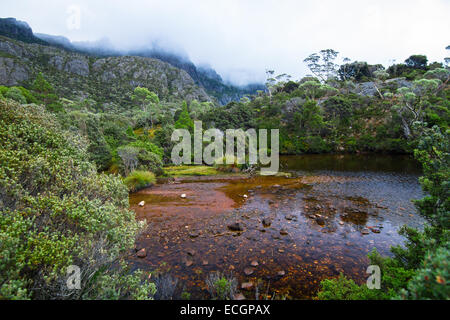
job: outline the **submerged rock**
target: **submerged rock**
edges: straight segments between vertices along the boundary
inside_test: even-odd
[[[293,221],[297,220],[297,217],[295,215],[291,214],[288,215],[284,217],[286,218],[284,219],[289,220],[295,220]]]
[[[191,238],[195,238],[199,236],[199,232],[197,231],[193,231],[189,233],[189,237]]]
[[[264,227],[269,227],[272,223],[271,219],[267,218],[263,218],[262,223]]]
[[[239,222],[234,222],[236,223],[231,223],[233,224],[228,225],[228,229],[232,231],[243,231],[244,229],[243,225]]]
[[[318,224],[322,226],[325,225],[325,219],[321,216],[317,215],[315,218],[315,220],[317,223]]]

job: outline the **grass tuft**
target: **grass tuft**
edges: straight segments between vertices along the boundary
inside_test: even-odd
[[[150,186],[156,182],[156,180],[155,176],[152,172],[148,171],[144,171],[136,170],[130,173],[124,180],[125,185],[127,185],[128,189],[133,192],[137,191],[143,188]]]

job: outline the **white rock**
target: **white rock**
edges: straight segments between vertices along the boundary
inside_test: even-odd
[[[184,194],[181,194],[181,198],[186,198],[186,194],[182,193]]]
[[[138,205],[141,207],[143,207],[145,205],[145,201],[141,201],[141,203],[140,201]]]
[[[244,198],[248,198],[248,197],[245,193],[243,196]]]

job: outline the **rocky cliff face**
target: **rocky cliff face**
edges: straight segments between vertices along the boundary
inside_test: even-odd
[[[151,58],[163,61],[178,69],[184,70],[203,91],[199,96],[208,95],[207,101],[212,97],[219,103],[223,105],[233,101],[237,101],[247,94],[253,94],[260,90],[265,90],[265,86],[261,84],[252,84],[241,87],[225,83],[221,77],[214,70],[209,67],[199,67],[193,64],[188,58],[172,52],[167,51],[162,48],[145,49],[141,50],[121,51],[115,49],[107,43],[99,42],[79,42],[73,43],[68,39],[62,36],[56,36],[38,33],[34,33],[26,22],[19,21],[13,18],[0,19],[0,34],[11,39],[19,40],[28,43],[34,43],[46,45],[62,49],[66,51],[99,58],[131,56]],[[11,65],[11,61],[3,62],[3,67],[7,68],[0,77],[7,78],[6,84],[16,84],[21,81],[26,72],[14,65]],[[67,67],[68,70],[80,67],[84,67],[77,62],[74,63],[78,63],[78,67],[73,65]],[[60,66],[62,60],[59,57],[53,62]],[[7,70],[13,70],[11,74],[14,78],[8,79]],[[180,80],[173,85],[180,88]],[[113,75],[107,74],[103,78],[107,79]],[[186,99],[191,99],[192,93],[189,89],[190,93]],[[0,52],[0,56],[5,55]],[[82,74],[87,74],[83,70]],[[165,90],[169,92],[172,90]]]
[[[32,43],[36,43],[45,44],[46,42],[38,38],[34,35],[32,30],[26,22],[16,20],[15,18],[0,18],[0,35],[10,37],[22,41]]]
[[[76,97],[89,98],[102,102],[114,102],[119,104],[128,103],[131,91],[137,86],[144,86],[157,93],[160,98],[169,101],[184,99],[190,101],[194,99],[201,101],[209,101],[210,99],[204,89],[197,86],[188,73],[159,60],[150,58],[128,56],[118,57],[98,58],[68,51],[63,49],[34,43],[30,44],[4,37],[0,37],[0,85],[28,85],[40,71],[51,82],[60,93],[67,97],[78,98]]]

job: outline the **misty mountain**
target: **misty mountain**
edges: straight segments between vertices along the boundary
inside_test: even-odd
[[[39,38],[34,35],[32,30],[30,26],[25,22],[16,20],[15,18],[0,18],[0,35],[19,40],[28,43],[48,44],[46,42]]]
[[[219,103],[223,105],[233,101],[237,101],[247,94],[253,94],[258,90],[265,90],[264,84],[251,84],[244,86],[237,86],[224,82],[220,75],[213,69],[207,66],[197,66],[185,56],[181,54],[172,52],[163,48],[157,46],[147,49],[140,49],[124,51],[115,49],[106,39],[93,42],[73,42],[63,36],[57,36],[39,33],[34,33],[27,23],[19,21],[13,18],[0,19],[0,35],[30,43],[36,43],[44,45],[48,45],[64,49],[69,51],[81,53],[97,57],[107,57],[134,56],[151,58],[160,60],[185,71],[192,77],[196,84],[204,88],[208,95],[215,98]]]
[[[204,88],[209,95],[217,99],[219,103],[223,105],[233,101],[237,101],[247,94],[253,94],[258,90],[264,90],[265,86],[261,84],[251,84],[244,86],[236,86],[231,84],[225,83],[219,74],[212,68],[205,66],[197,66],[182,54],[171,52],[163,48],[156,46],[147,49],[131,50],[125,51],[116,49],[106,40],[102,40],[94,42],[72,42],[68,39],[64,37],[37,33],[36,36],[52,45],[61,47],[70,50],[88,54],[90,55],[103,57],[114,56],[135,56],[146,57],[160,60],[168,63],[187,72],[192,78],[196,84]]]
[[[197,100],[201,102],[212,100],[203,88],[197,85],[187,72],[160,60],[146,57],[126,56],[95,57],[53,46],[27,43],[0,36],[0,85],[14,86],[19,85],[30,85],[40,72],[46,77],[60,95],[75,100],[82,100],[91,99],[103,108],[110,104],[126,108],[131,105],[130,95],[136,86],[145,87],[158,94],[160,99],[168,102],[187,101]]]

